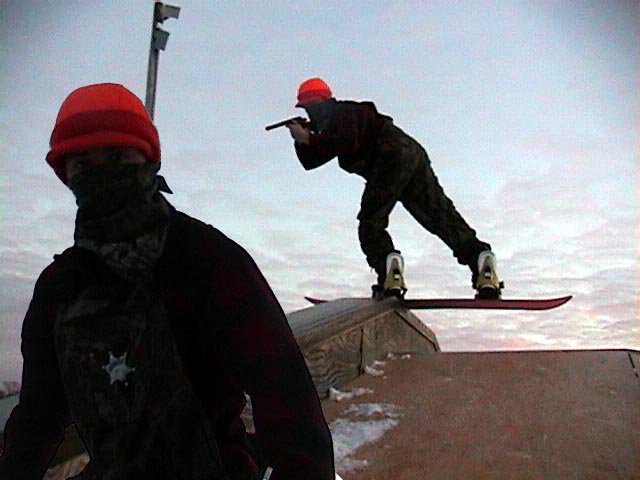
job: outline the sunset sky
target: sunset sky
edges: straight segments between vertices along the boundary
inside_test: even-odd
[[[166,51],[161,53],[155,119],[162,143],[162,171],[175,194],[167,197],[179,209],[213,225],[250,251],[287,313],[307,306],[303,295],[331,298],[368,295],[374,278],[358,245],[356,218],[364,181],[339,169],[336,161],[306,173],[297,161],[287,129],[265,132],[264,125],[305,112],[294,108],[297,86],[306,78],[318,75],[327,81],[338,99],[370,100],[427,149],[442,186],[481,239],[491,242],[506,286],[503,298],[575,296],[570,303],[554,311],[533,313],[448,311],[418,314],[438,335],[443,350],[490,350],[512,348],[640,348],[639,309],[638,81],[640,52],[638,2],[472,1],[307,1],[251,2],[179,0],[180,18],[163,24],[171,34]],[[119,82],[144,99],[153,1],[34,1],[2,1],[0,33],[0,380],[20,380],[20,328],[38,275],[54,256],[72,244],[75,209],[74,197],[45,164],[49,137],[61,102],[75,88],[92,83]],[[470,276],[441,241],[421,228],[399,205],[391,216],[390,232],[405,258],[409,297],[471,297]]]

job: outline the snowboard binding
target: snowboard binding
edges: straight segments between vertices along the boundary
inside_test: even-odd
[[[500,299],[504,283],[500,281],[497,274],[496,261],[495,255],[489,250],[487,250],[480,253],[478,257],[478,275],[474,286],[477,291],[476,296],[477,299]]]
[[[403,276],[404,266],[404,261],[399,251],[394,251],[389,253],[386,259],[386,275],[382,285],[378,284],[372,286],[373,298],[380,299],[392,296],[402,299],[407,291]]]

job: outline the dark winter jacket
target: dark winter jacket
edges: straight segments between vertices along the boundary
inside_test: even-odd
[[[326,101],[330,111],[322,114],[323,118],[319,121],[314,121],[313,115],[309,112],[314,128],[309,138],[309,144],[303,144],[295,143],[296,152],[303,167],[308,170],[319,167],[337,156],[341,168],[348,172],[368,178],[376,153],[376,148],[380,133],[385,125],[392,123],[392,119],[379,113],[372,102],[339,101],[332,99]]]
[[[171,332],[188,377],[209,421],[224,469],[231,480],[252,480],[256,472],[256,457],[249,444],[240,415],[245,404],[245,391],[252,399],[257,447],[264,461],[273,468],[272,480],[329,480],[334,478],[332,441],[312,380],[281,308],[264,278],[248,253],[217,230],[172,209],[165,251],[156,266],[153,285],[163,302]],[[93,253],[73,247],[59,255],[42,273],[36,284],[33,298],[24,321],[22,334],[23,384],[19,403],[6,423],[4,452],[0,458],[0,479],[41,479],[62,438],[64,427],[71,422],[70,402],[66,397],[57,359],[53,331],[59,309],[89,282],[99,281],[109,283],[121,281]],[[183,432],[175,431],[174,437],[177,446]]]

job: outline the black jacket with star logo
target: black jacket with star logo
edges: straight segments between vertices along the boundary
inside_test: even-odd
[[[153,280],[155,300],[166,312],[169,333],[175,345],[183,369],[202,410],[219,460],[225,473],[215,479],[252,480],[257,472],[256,457],[249,444],[241,416],[247,392],[252,401],[257,446],[264,461],[273,468],[271,479],[334,480],[332,441],[313,382],[280,305],[250,255],[241,247],[212,227],[172,209],[165,250],[156,266]],[[22,330],[23,384],[19,403],[6,423],[4,451],[0,459],[0,478],[41,479],[62,438],[64,429],[73,419],[77,399],[68,397],[69,387],[84,382],[62,377],[79,361],[63,367],[54,328],[64,306],[68,306],[88,284],[126,290],[115,275],[92,253],[73,247],[57,257],[38,279]],[[135,388],[145,366],[135,365],[135,354],[128,355],[114,347],[102,351],[87,349],[78,358],[95,362],[95,381],[121,391],[118,402],[97,398],[98,417],[107,425],[114,415],[124,418],[153,418],[144,405],[127,405],[128,389]],[[172,431],[168,459],[174,446],[178,449],[185,431]],[[140,350],[155,348],[165,335],[159,330]],[[158,465],[155,478],[182,478],[163,473],[162,465]],[[78,325],[80,317],[68,316]]]

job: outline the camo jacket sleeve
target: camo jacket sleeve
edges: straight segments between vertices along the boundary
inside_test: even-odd
[[[54,279],[57,275],[57,266],[55,262],[43,271],[35,286],[33,297],[23,323],[21,349],[24,362],[19,404],[13,410],[4,430],[4,448],[0,461],[0,478],[9,478],[18,480],[41,479],[64,436],[64,428],[70,421],[62,384],[57,367],[57,362],[53,342],[52,328],[56,313],[55,284]]]
[[[335,111],[324,129],[320,131],[311,132],[308,145],[295,143],[296,152],[300,162],[306,170],[314,169],[326,163],[335,157],[339,158],[340,166],[348,172],[362,174],[365,170],[364,166],[374,153],[378,134],[384,122],[391,118],[378,113],[375,105],[371,102],[338,101]]]

